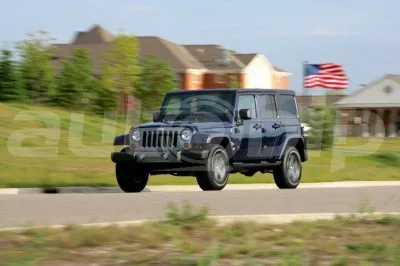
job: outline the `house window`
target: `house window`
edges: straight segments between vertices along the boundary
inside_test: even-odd
[[[222,74],[215,74],[214,77],[215,83],[226,83],[226,75]]]

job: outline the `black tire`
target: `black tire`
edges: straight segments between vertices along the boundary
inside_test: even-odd
[[[134,163],[116,163],[115,170],[116,177],[118,185],[124,192],[129,193],[137,193],[143,191],[147,185],[149,177],[149,173]],[[126,152],[123,149],[122,152]]]
[[[210,150],[209,156],[206,160],[205,166],[207,171],[198,173],[196,177],[199,187],[204,191],[221,190],[225,187],[228,182],[230,169],[229,160],[227,153],[223,147],[219,145],[214,145]]]
[[[274,169],[273,174],[275,183],[279,189],[293,189],[297,188],[300,183],[302,174],[302,166],[301,159],[300,155],[298,151],[295,147],[289,146],[285,151],[282,163],[278,168]]]

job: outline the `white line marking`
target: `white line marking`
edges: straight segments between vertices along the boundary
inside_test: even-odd
[[[336,182],[332,182],[310,183],[301,183],[297,189],[306,188],[343,188],[362,187],[385,186],[400,186],[400,181],[340,181]],[[202,191],[197,185],[161,185],[159,186],[149,186],[148,188],[153,192],[181,191]],[[273,189],[278,190],[277,186],[273,183],[267,184],[255,184],[228,184],[223,190],[245,190],[268,189]]]
[[[6,188],[4,189],[0,189],[0,194],[19,194],[19,188]]]
[[[305,183],[299,185],[298,189],[307,188],[343,188],[366,187],[389,186],[400,186],[400,181],[339,181],[335,182]],[[103,187],[99,188],[91,187],[68,187],[64,188],[60,188],[61,193],[124,193],[117,187]],[[197,185],[159,185],[157,186],[148,186],[147,189],[151,192],[181,192],[202,191]],[[253,184],[228,184],[223,191],[236,190],[253,190],[266,189],[264,190],[272,189],[279,190],[274,183],[265,184],[255,183]],[[0,189],[0,194],[20,194],[41,193],[41,189],[37,188],[7,188],[5,189]]]

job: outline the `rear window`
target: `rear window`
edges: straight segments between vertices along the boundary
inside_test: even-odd
[[[277,94],[278,113],[280,118],[297,118],[298,116],[297,108],[295,100],[295,97],[292,95],[281,95]]]

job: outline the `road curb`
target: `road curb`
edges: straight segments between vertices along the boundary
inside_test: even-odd
[[[59,194],[82,193],[90,194],[95,193],[124,193],[119,187],[54,187],[52,188],[8,188],[0,189],[0,195],[5,194],[9,195],[16,194]],[[341,188],[364,187],[394,186],[400,186],[400,181],[339,181],[335,182],[305,183],[299,185],[298,189],[307,188],[307,189],[316,188]],[[197,185],[159,185],[157,186],[149,186],[145,188],[143,192],[181,192],[202,191]],[[267,184],[262,184],[259,183],[255,184],[228,184],[223,191],[232,190],[255,190],[278,189],[275,184],[271,183]]]
[[[52,188],[10,188],[0,189],[0,194],[10,195],[21,194],[65,194],[84,193],[88,194],[97,193],[124,193],[120,188],[116,187],[54,187]],[[150,188],[145,188],[142,192],[150,192]]]
[[[254,222],[262,224],[284,224],[298,222],[308,222],[320,220],[333,220],[339,217],[346,218],[353,218],[357,219],[362,218],[379,218],[387,216],[400,216],[400,212],[376,212],[374,213],[310,213],[288,214],[279,214],[257,215],[236,215],[214,216],[209,216],[210,219],[216,220],[219,225],[224,225],[239,222]],[[76,226],[85,227],[100,227],[121,226],[119,227],[128,226],[134,226],[149,222],[159,222],[164,220],[162,219],[154,220],[150,219],[148,220],[116,221],[112,222],[90,223],[76,224]],[[24,227],[10,227],[0,228],[0,232],[9,231],[20,231],[36,229],[60,229],[71,226],[71,224],[61,224],[57,225],[40,226]]]

